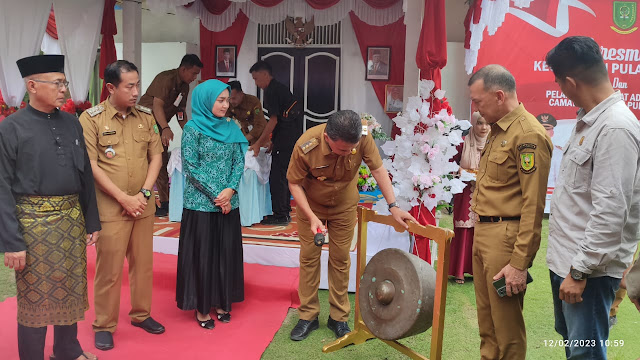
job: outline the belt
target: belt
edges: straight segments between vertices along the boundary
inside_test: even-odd
[[[487,216],[479,216],[479,222],[484,223],[489,222],[494,223],[492,222],[510,221],[519,220],[522,218],[519,216],[511,217],[507,217]]]

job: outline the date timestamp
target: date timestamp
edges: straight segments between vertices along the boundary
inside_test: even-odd
[[[553,339],[551,340],[544,340],[544,347],[595,347],[598,345],[604,347],[624,347],[624,340],[595,340],[591,339],[583,340],[574,340]]]

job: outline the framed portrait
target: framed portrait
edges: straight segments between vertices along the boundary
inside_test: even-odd
[[[236,61],[237,47],[234,45],[216,45],[216,77],[233,78],[237,77]]]
[[[390,69],[391,47],[367,47],[367,67],[365,80],[370,81],[380,80],[384,81],[389,79]]]
[[[394,113],[399,112],[403,110],[403,85],[391,85],[387,84],[385,87],[385,106],[384,108],[385,112]]]

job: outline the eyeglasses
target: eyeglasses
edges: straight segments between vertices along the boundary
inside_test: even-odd
[[[68,88],[69,82],[70,81],[48,81],[36,79],[32,79],[32,81],[36,82],[53,84],[57,86],[58,89],[64,88]]]

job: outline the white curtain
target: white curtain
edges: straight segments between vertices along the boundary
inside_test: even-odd
[[[90,81],[99,43],[104,5],[104,0],[53,0],[60,47],[65,58],[65,75],[70,84],[70,91],[72,100],[77,103],[86,100]]]
[[[175,7],[177,13],[185,11],[201,19],[201,22],[208,30],[218,32],[230,27],[241,9],[251,21],[260,24],[274,24],[282,21],[288,16],[299,16],[309,20],[313,17],[315,25],[321,26],[334,24],[348,17],[348,12],[353,11],[362,20],[369,24],[379,26],[391,24],[404,15],[403,2],[399,1],[394,5],[386,9],[376,9],[369,6],[362,0],[342,0],[330,8],[322,10],[313,9],[305,0],[285,0],[276,6],[267,8],[259,6],[249,0],[245,2],[233,2],[221,15],[215,15],[209,12],[202,4],[200,0],[196,0],[189,9]],[[179,3],[186,0],[152,0],[159,2],[175,2]]]
[[[24,96],[26,88],[16,64],[17,59],[38,54],[45,30],[51,6],[50,1],[40,0],[29,0],[11,1],[1,0],[0,5],[0,87],[5,102],[11,106],[19,106]]]

